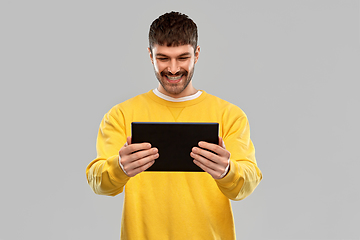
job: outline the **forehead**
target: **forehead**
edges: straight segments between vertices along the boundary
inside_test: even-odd
[[[152,46],[153,53],[155,56],[158,55],[165,55],[171,57],[175,57],[180,55],[187,54],[193,55],[194,53],[194,49],[190,44],[177,46],[171,46],[169,47],[165,45],[162,45],[154,44],[153,48]]]

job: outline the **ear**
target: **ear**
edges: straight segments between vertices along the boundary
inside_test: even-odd
[[[147,50],[148,49],[149,56],[151,60],[152,64],[155,64],[153,62],[153,58],[152,53],[150,48],[148,46]]]
[[[197,63],[199,56],[200,50],[200,46],[197,46],[195,53],[195,63]]]

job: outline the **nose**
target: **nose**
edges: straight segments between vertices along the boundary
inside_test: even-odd
[[[180,72],[180,67],[178,65],[176,60],[172,60],[170,63],[170,67],[169,65],[167,70],[172,74],[176,74],[179,70]]]

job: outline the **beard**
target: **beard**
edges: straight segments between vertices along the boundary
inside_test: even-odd
[[[175,95],[179,94],[185,90],[188,85],[191,81],[194,73],[194,66],[189,72],[185,70],[182,69],[175,74],[173,74],[166,70],[162,71],[161,73],[155,72],[156,77],[161,85],[165,90],[165,91],[171,95]],[[174,77],[178,76],[183,75],[181,81],[177,83],[172,83],[168,81],[167,82],[166,75],[171,76],[169,77]]]

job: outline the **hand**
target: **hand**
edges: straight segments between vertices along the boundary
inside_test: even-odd
[[[151,148],[151,143],[141,143],[131,144],[131,137],[127,137],[127,141],[123,147],[119,150],[120,161],[125,171],[126,175],[132,177],[144,171],[154,164],[155,160],[159,157],[158,150],[157,148]]]
[[[227,174],[226,170],[229,164],[230,158],[230,152],[225,149],[224,143],[221,137],[219,137],[219,143],[218,145],[201,141],[198,145],[202,148],[194,147],[190,154],[193,159],[194,157],[194,163],[202,169],[207,172],[215,179],[219,179],[223,177]],[[209,151],[210,150],[216,153],[216,154]]]

